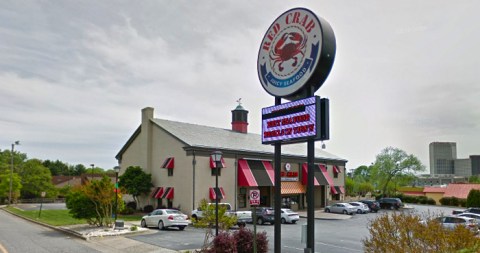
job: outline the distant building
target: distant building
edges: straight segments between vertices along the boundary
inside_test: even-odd
[[[446,185],[454,183],[464,183],[468,182],[468,177],[464,176],[458,176],[451,174],[441,174],[433,176],[426,174],[428,175],[422,175],[417,177],[415,181],[415,186],[435,186]]]
[[[454,174],[454,161],[457,157],[456,143],[452,142],[432,142],[429,146],[430,170],[430,174],[433,176],[439,174]]]
[[[441,177],[448,177],[448,175],[455,177],[469,177],[473,175],[480,175],[480,155],[472,155],[468,158],[457,158],[457,150],[455,142],[433,142],[429,144],[430,171],[430,175],[432,178]]]

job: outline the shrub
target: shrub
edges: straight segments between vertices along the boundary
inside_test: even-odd
[[[135,225],[134,225],[130,227],[130,231],[137,231],[138,229],[139,228]]]
[[[155,208],[151,205],[146,205],[145,207],[144,205],[143,211],[147,213],[149,213],[153,211],[154,209]]]
[[[467,207],[467,200],[465,199],[459,199],[459,205],[462,207]]]
[[[235,253],[236,251],[236,241],[234,237],[234,236],[227,232],[221,232],[214,238],[213,243],[213,247],[207,250],[207,253],[214,253],[218,252],[225,253]]]
[[[440,203],[443,205],[452,206],[459,206],[461,204],[460,199],[459,199],[455,197],[444,197],[440,199]]]
[[[137,205],[136,202],[132,201],[131,201],[127,203],[126,206],[127,208],[131,208],[131,209],[135,210],[137,209]]]
[[[427,201],[426,205],[427,204],[432,205],[436,205],[436,201],[434,199],[430,198],[428,198]]]
[[[480,205],[480,190],[472,189],[469,193],[466,202],[466,206],[471,207],[479,207]]]
[[[129,207],[128,207],[126,208],[125,208],[119,212],[120,214],[127,215],[134,214],[135,212],[135,210]]]
[[[237,252],[240,253],[248,253],[253,252],[253,231],[250,230],[245,228],[241,228],[241,229],[235,232],[233,236],[236,242],[237,248]],[[268,252],[268,241],[266,233],[266,231],[261,232],[263,233],[257,233],[256,244],[257,242],[257,252],[260,253],[264,253]]]
[[[442,225],[430,217],[426,217],[427,222],[421,222],[420,216],[410,213],[401,213],[395,212],[393,213],[386,213],[371,221],[368,227],[370,235],[363,241],[364,247],[364,252],[386,252],[393,253],[416,252],[428,253],[441,252],[457,252],[463,249],[473,249],[480,243],[480,239],[475,236],[470,230],[463,226],[457,226],[453,231],[442,227]]]

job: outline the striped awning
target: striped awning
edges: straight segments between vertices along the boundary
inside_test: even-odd
[[[225,197],[225,193],[223,187],[217,187],[219,188],[212,187],[210,188],[209,189],[209,195],[210,199],[215,200],[217,195],[218,195],[218,199],[224,199]]]
[[[161,168],[172,169],[174,168],[174,157],[168,157],[170,158],[166,158],[161,167]]]
[[[333,165],[333,169],[334,173],[338,173],[337,174],[341,173],[341,171],[337,166]]]
[[[162,195],[161,196],[162,199],[173,199],[174,197],[174,188],[172,187],[165,187]]]
[[[317,164],[314,167],[314,184],[315,186],[324,185],[333,185],[333,180],[329,175],[326,169],[325,165],[319,164],[321,165]],[[308,171],[308,167],[306,162],[302,166],[302,183],[303,185],[307,185]]]
[[[307,192],[306,191],[304,185],[302,185],[302,183],[298,181],[294,181],[292,182],[281,182],[281,195],[302,194]]]
[[[163,187],[158,187],[154,188],[154,189],[151,194],[151,198],[160,199],[163,194],[164,190]]]
[[[332,194],[339,194],[339,188],[338,190],[337,186],[335,186],[331,185],[330,188]]]
[[[247,186],[251,187],[262,186],[274,186],[274,171],[270,161],[255,160],[239,159],[238,162],[238,186]]]
[[[210,168],[214,169],[216,168],[215,163],[210,155],[210,163],[209,161],[210,165]],[[223,156],[221,159],[222,168],[226,168],[226,166]]]

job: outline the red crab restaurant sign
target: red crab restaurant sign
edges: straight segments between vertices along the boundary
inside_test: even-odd
[[[276,97],[281,97],[290,100],[305,98],[308,90],[312,88],[316,91],[321,86],[328,76],[332,67],[335,55],[336,46],[334,32],[328,23],[309,10],[304,8],[294,8],[284,13],[276,19],[267,31],[262,41],[259,52],[257,67],[260,81],[264,89],[270,94]]]

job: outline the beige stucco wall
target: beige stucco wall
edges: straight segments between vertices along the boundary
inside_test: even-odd
[[[436,201],[436,205],[440,205],[440,199],[443,197],[444,193],[425,193],[425,195],[427,198],[431,198],[435,200]]]
[[[155,187],[174,187],[173,207],[179,207],[182,212],[190,214],[193,208],[197,207],[200,200],[204,198],[209,202],[209,187],[215,187],[215,178],[211,172],[209,154],[202,152],[188,153],[184,150],[185,144],[168,133],[150,120],[153,116],[153,108],[144,108],[142,112],[142,122],[141,131],[137,137],[133,139],[121,156],[121,174],[130,166],[139,166],[152,175],[152,182]],[[240,188],[237,188],[237,159],[256,157],[244,157],[231,154],[224,154],[226,168],[221,169],[221,174],[218,178],[218,186],[224,189],[226,198],[220,201],[231,203],[234,208],[240,209],[250,209],[248,198],[246,201],[247,207],[239,208],[237,198]],[[330,189],[322,186],[315,188],[315,207],[322,207],[332,200]],[[333,178],[333,165],[327,165],[327,169],[336,186],[344,186],[345,172],[344,166],[336,166],[343,172],[338,174],[338,178]],[[287,161],[292,165],[291,170],[299,172],[299,181],[301,181],[302,167],[303,162],[282,160],[282,172]],[[173,170],[173,176],[168,176],[168,169],[160,168],[168,157],[174,157],[175,163]],[[157,206],[157,200],[153,199],[149,195],[139,198],[139,208],[149,205]],[[270,191],[270,205],[274,205],[273,186]],[[131,196],[123,195],[126,201],[131,200]],[[249,190],[257,187],[246,187],[247,195]],[[166,205],[167,200],[163,199],[161,204]],[[191,163],[196,160],[195,166]]]

